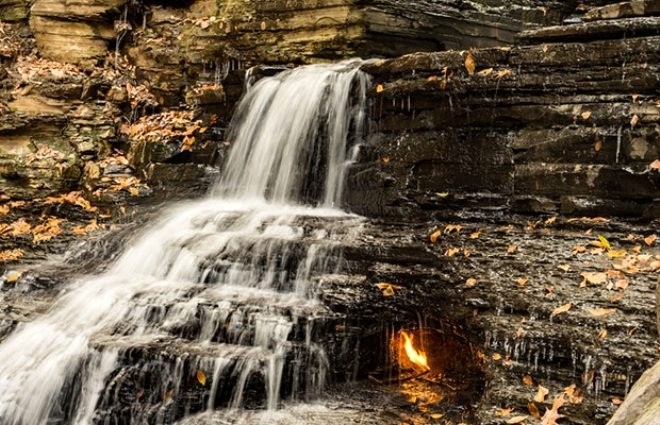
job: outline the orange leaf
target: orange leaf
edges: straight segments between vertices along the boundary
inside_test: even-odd
[[[204,372],[203,371],[198,369],[196,373],[196,377],[199,383],[203,386],[205,386],[207,381],[207,378]]]
[[[470,75],[474,74],[476,70],[476,62],[472,54],[468,53],[466,57],[465,62],[464,64],[467,71]]]
[[[473,278],[469,278],[465,283],[466,286],[468,287],[472,287],[476,286],[477,282],[477,280]]]
[[[592,316],[597,317],[603,317],[616,313],[618,310],[614,308],[601,308],[597,309],[593,309],[589,310],[589,312]]]
[[[543,403],[546,397],[549,393],[548,389],[540,385],[539,384],[538,389],[538,390],[535,396],[534,397],[534,401],[538,403]]]
[[[442,235],[442,232],[439,230],[435,230],[429,237],[431,243],[435,244],[440,236]]]
[[[644,238],[644,240],[647,246],[653,246],[657,239],[657,235],[656,237],[655,233]]]
[[[552,317],[568,312],[572,307],[572,303],[568,303],[566,304],[561,306],[553,310],[550,317]]]

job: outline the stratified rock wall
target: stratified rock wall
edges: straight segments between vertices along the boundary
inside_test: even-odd
[[[618,21],[609,29],[617,35],[620,28],[628,28],[628,37],[609,39],[600,22],[546,28],[522,34],[522,40],[534,40],[534,44],[469,52],[420,53],[364,66],[374,77],[371,113],[373,132],[363,162],[355,167],[351,179],[349,202],[356,211],[369,214],[404,215],[464,206],[509,208],[514,211],[577,214],[612,214],[657,217],[660,191],[660,173],[650,167],[660,154],[660,112],[657,101],[660,36],[635,31],[639,24],[656,18],[636,18]],[[557,42],[555,34],[576,39],[571,42]]]

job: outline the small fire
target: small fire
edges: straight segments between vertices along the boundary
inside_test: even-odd
[[[419,351],[415,348],[413,343],[414,335],[408,333],[402,330],[400,333],[403,340],[403,347],[407,356],[410,361],[415,367],[425,371],[431,370],[428,365],[427,356],[423,351]]]

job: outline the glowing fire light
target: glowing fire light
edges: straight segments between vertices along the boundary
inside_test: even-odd
[[[430,370],[428,363],[426,354],[422,351],[418,351],[413,344],[414,335],[408,333],[404,331],[401,331],[401,335],[403,338],[403,347],[409,360],[416,367],[426,371]]]

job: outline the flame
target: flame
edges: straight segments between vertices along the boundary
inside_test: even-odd
[[[427,356],[423,351],[419,351],[414,347],[413,343],[414,335],[408,333],[402,330],[401,335],[403,338],[403,347],[408,358],[413,365],[421,369],[427,371],[431,369],[428,365]]]

